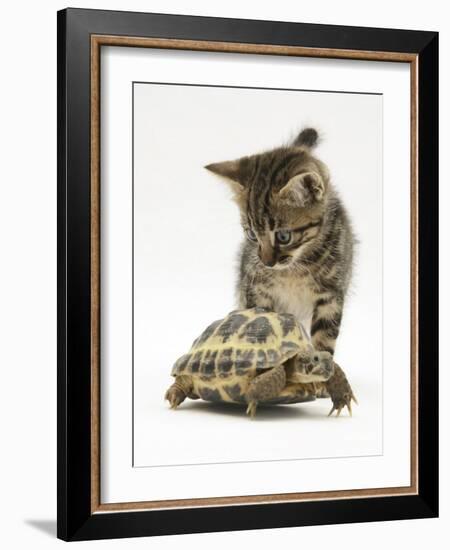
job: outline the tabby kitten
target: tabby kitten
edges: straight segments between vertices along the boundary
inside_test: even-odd
[[[303,130],[291,145],[225,162],[210,164],[205,168],[225,179],[230,184],[241,213],[241,221],[246,237],[240,253],[239,294],[239,307],[248,308],[256,306],[265,307],[275,311],[293,313],[309,332],[315,349],[334,352],[341,322],[345,296],[351,279],[354,238],[348,216],[331,183],[327,166],[310,153],[319,140],[316,130],[308,128]]]

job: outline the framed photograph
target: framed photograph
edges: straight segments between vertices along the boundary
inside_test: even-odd
[[[438,158],[438,34],[431,32],[73,9],[58,14],[58,538],[77,540],[432,517],[438,515]]]

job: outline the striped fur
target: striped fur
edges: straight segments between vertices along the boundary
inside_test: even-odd
[[[230,185],[240,209],[243,229],[248,236],[241,248],[238,288],[240,308],[260,306],[279,312],[291,313],[308,329],[315,348],[333,353],[341,324],[344,302],[352,272],[354,236],[347,213],[331,182],[327,166],[310,152],[319,138],[316,130],[309,128],[302,131],[291,145],[235,160],[212,164],[206,168],[225,179]],[[280,243],[280,235],[289,231],[289,243]]]

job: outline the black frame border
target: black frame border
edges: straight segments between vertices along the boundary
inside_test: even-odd
[[[438,33],[433,32],[171,15],[78,9],[69,8],[58,12],[58,124],[58,199],[58,351],[57,393],[58,471],[57,536],[64,540],[81,540],[220,531],[437,517],[438,513]],[[418,429],[419,445],[419,495],[208,507],[91,514],[91,371],[90,310],[91,306],[90,197],[90,38],[92,34],[179,39],[407,53],[418,54],[418,169],[419,361],[418,377],[419,393]]]

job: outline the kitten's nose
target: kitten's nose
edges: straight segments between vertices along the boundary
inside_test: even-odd
[[[273,267],[276,263],[276,256],[274,251],[271,247],[269,248],[262,247],[260,250],[259,255],[262,262],[265,266],[269,267]]]
[[[276,260],[273,258],[270,259],[265,261],[261,257],[261,259],[263,263],[266,267],[272,267],[276,264]]]

